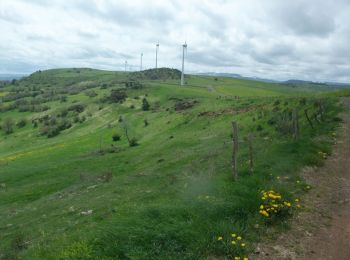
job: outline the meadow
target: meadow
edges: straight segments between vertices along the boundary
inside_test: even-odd
[[[179,87],[179,71],[167,69],[152,70],[140,73],[129,73],[83,69],[58,69],[37,72],[26,78],[0,86],[0,219],[0,258],[9,259],[227,259],[248,256],[253,259],[254,243],[269,237],[269,228],[284,230],[288,228],[288,218],[302,209],[302,195],[311,188],[300,176],[300,170],[306,166],[320,166],[331,150],[340,121],[338,114],[341,110],[336,92],[324,86],[297,87],[239,79],[190,75],[186,77],[186,86]],[[262,191],[274,190],[293,203],[296,199],[301,202],[273,221],[268,221],[260,212]],[[233,181],[231,165],[232,146],[232,120],[239,125],[238,179]],[[247,138],[250,133],[253,137],[254,172],[250,173]],[[296,137],[293,131],[292,116],[294,108],[298,113],[300,134]],[[309,113],[311,125],[305,115],[305,109]],[[243,239],[234,244],[237,235]],[[12,128],[6,133],[6,124]]]

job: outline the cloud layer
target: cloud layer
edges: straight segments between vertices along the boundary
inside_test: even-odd
[[[182,44],[187,40],[188,46],[186,69],[193,72],[227,72],[276,79],[298,78],[308,80],[350,82],[350,15],[350,2],[346,0],[296,0],[290,1],[268,0],[212,0],[167,0],[50,0],[0,0],[0,73],[28,73],[40,69],[63,67],[89,67],[116,70],[123,70],[126,59],[130,65],[129,69],[138,70],[140,62],[140,53],[144,53],[143,62],[145,68],[155,67],[155,43],[160,42],[159,66],[178,68],[181,66]]]

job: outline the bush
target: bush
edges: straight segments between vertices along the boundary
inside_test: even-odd
[[[132,147],[137,146],[138,145],[137,140],[136,138],[131,138],[129,142],[129,146]]]
[[[114,134],[113,134],[112,138],[114,142],[115,140],[115,142],[120,140],[121,138],[120,134],[116,133]]]
[[[126,91],[123,89],[115,89],[117,90],[113,90],[112,89],[111,94],[109,98],[111,102],[116,103],[123,103],[127,97]]]
[[[83,112],[85,108],[84,109],[84,105],[80,104],[73,104],[75,105],[71,105],[68,109],[68,111],[75,111],[75,112],[79,113]]]
[[[258,131],[262,131],[263,129],[264,128],[260,125],[258,125],[256,129]]]
[[[2,126],[3,131],[4,129],[5,134],[9,134],[13,133],[13,129],[14,123],[12,119],[10,118],[6,118],[3,123]]]
[[[150,109],[150,105],[145,97],[144,99],[143,97],[142,104],[142,110],[144,111],[148,111]]]
[[[60,99],[61,104],[62,103],[67,102],[67,96],[61,96]]]
[[[26,119],[22,119],[18,121],[16,125],[18,128],[22,128],[26,126],[27,122],[27,120]]]
[[[93,90],[89,90],[85,92],[86,95],[91,98],[96,97],[98,94]]]

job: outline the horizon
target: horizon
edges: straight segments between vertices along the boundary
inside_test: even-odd
[[[291,78],[282,80],[278,80],[270,78],[264,78],[255,76],[251,76],[243,75],[235,73],[227,72],[211,72],[213,71],[201,72],[192,71],[185,74],[189,75],[210,76],[217,76],[221,77],[236,78],[242,78],[247,80],[266,81],[270,81],[276,83],[281,83],[291,81],[303,81],[313,83],[327,84],[331,84],[350,85],[350,82],[346,82],[324,81],[304,80],[296,78]],[[113,70],[101,69],[85,67],[69,67],[65,68],[51,68],[43,70],[37,70],[32,72],[26,73],[0,73],[0,80],[11,80],[15,79],[18,80],[28,76],[39,71],[43,71],[65,69],[88,69],[105,71],[118,72],[124,72],[126,71],[120,70]],[[140,70],[131,70],[125,72],[128,73],[133,72],[137,72]],[[156,68],[148,68],[141,70],[143,71],[152,69]],[[168,67],[162,67],[157,69],[166,68],[170,68]],[[169,69],[174,69],[173,67]]]

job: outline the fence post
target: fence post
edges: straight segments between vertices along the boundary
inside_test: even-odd
[[[324,108],[324,104],[322,100],[320,100],[319,103],[319,113],[322,121],[324,121],[324,113],[325,109]]]
[[[232,128],[233,132],[232,139],[232,146],[233,144],[232,151],[232,171],[234,180],[236,180],[238,179],[237,162],[238,144],[238,127],[237,122],[232,122]]]
[[[249,164],[250,169],[250,173],[253,174],[254,168],[253,170],[254,165],[253,160],[253,146],[252,141],[253,143],[253,138],[252,133],[249,133],[248,138],[249,153],[249,157],[250,165]]]

